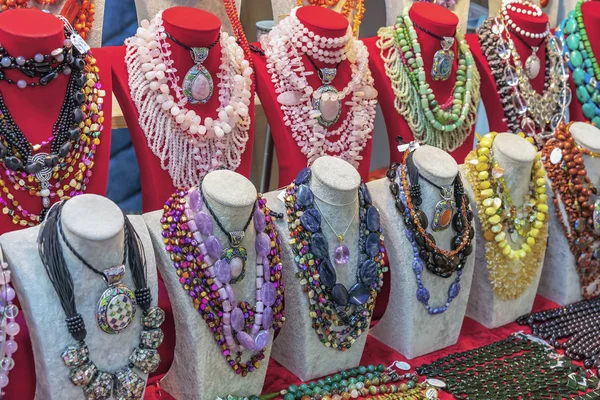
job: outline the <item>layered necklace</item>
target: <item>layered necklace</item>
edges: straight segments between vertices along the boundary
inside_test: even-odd
[[[576,268],[582,289],[583,296],[587,299],[600,295],[600,257],[598,253],[600,245],[600,202],[597,187],[591,180],[586,170],[583,156],[600,157],[600,155],[578,146],[571,134],[569,125],[561,124],[552,139],[547,142],[542,151],[545,169],[551,182],[556,215],[562,226],[571,251],[576,261]],[[564,207],[565,213],[560,210]]]
[[[184,290],[190,295],[194,307],[206,322],[226,361],[236,373],[245,376],[259,367],[272,336],[270,329],[274,331],[273,335],[280,330],[284,321],[282,267],[280,256],[280,243],[274,227],[271,213],[264,198],[259,194],[249,219],[241,231],[228,234],[229,239],[233,235],[234,240],[230,247],[224,250],[220,240],[214,236],[212,222],[204,210],[207,209],[220,229],[224,229],[201,192],[201,182],[198,187],[173,193],[165,205],[162,220],[166,249],[171,255],[176,273]],[[254,222],[256,259],[256,295],[254,304],[244,301],[238,302],[232,285],[242,279],[244,274],[240,264],[246,262],[246,249],[242,247],[243,232],[248,228],[250,219]],[[246,361],[242,360],[243,353],[252,353]]]
[[[576,89],[575,95],[582,106],[582,111],[587,120],[593,123],[597,126],[600,126],[600,67],[591,46],[587,31],[583,21],[583,14],[581,8],[585,0],[579,0],[576,5],[574,10],[569,13],[567,18],[561,23],[560,28],[556,30],[556,35],[560,43],[564,44],[563,53],[565,61],[572,72],[572,76]]]
[[[287,18],[283,20],[267,35],[262,38],[261,44],[267,59],[268,67],[284,116],[284,123],[289,128],[301,151],[306,156],[309,164],[322,155],[334,155],[343,159],[357,167],[362,157],[361,152],[365,147],[373,129],[377,92],[373,86],[373,80],[368,64],[368,50],[361,41],[353,37],[349,29],[345,36],[337,38],[322,37],[306,28],[296,17],[296,7]],[[340,92],[333,85],[339,64],[347,60],[350,64],[352,72],[351,79]],[[314,71],[306,71],[303,61],[304,54],[315,67],[314,59],[333,66],[315,69],[323,85],[315,89],[308,83],[307,76],[313,75]],[[343,106],[348,106],[347,114],[337,129],[327,129],[338,122]]]
[[[364,15],[365,9],[364,0],[344,0],[344,3],[340,12],[344,17],[348,19],[352,16],[352,31],[354,36],[358,38],[359,29]],[[308,0],[308,3],[313,6],[318,6],[332,8],[337,6],[340,0]],[[302,7],[304,4],[304,0],[297,0],[297,6]]]
[[[475,232],[472,226],[473,214],[469,208],[469,201],[466,195],[459,175],[455,178],[450,196],[454,199],[445,198],[437,204],[431,228],[435,231],[440,221],[444,222],[443,229],[447,228],[451,221],[457,235],[453,238],[450,251],[439,248],[433,236],[426,231],[428,224],[428,219],[426,215],[419,207],[422,202],[419,178],[425,178],[420,175],[412,157],[414,147],[404,153],[404,164],[392,164],[386,175],[390,181],[390,190],[395,199],[395,203],[405,226],[405,234],[411,245],[413,256],[412,266],[417,282],[417,288],[416,297],[425,307],[430,315],[436,315],[445,312],[461,291],[460,280],[468,257],[473,251],[471,242]],[[425,267],[434,275],[447,279],[456,273],[455,281],[449,285],[447,301],[441,307],[434,307],[429,304],[430,292],[424,285],[422,279],[422,273]],[[449,201],[458,206],[448,206]]]
[[[485,241],[486,263],[491,283],[497,296],[505,301],[519,298],[532,283],[539,269],[546,250],[548,211],[545,183],[545,175],[539,153],[536,154],[529,180],[529,190],[519,207],[514,201],[504,177],[504,171],[494,159],[493,146],[497,133],[491,132],[482,137],[478,136],[479,141],[475,149],[471,151],[465,160],[468,180],[473,188],[475,199]],[[527,136],[526,140],[533,145],[533,139]]]
[[[239,166],[247,143],[251,118],[249,114],[253,71],[236,39],[225,32],[221,32],[219,40],[221,55],[221,63],[217,74],[219,102],[215,117],[202,118],[193,110],[186,108],[187,104],[206,103],[213,93],[213,79],[210,73],[202,64],[212,47],[193,48],[182,45],[189,49],[195,65],[186,74],[183,86],[180,86],[167,37],[172,37],[163,27],[161,11],[149,22],[144,20],[134,37],[128,38],[125,43],[127,48],[125,60],[127,65],[130,91],[138,112],[138,122],[147,139],[148,145],[161,162],[161,167],[168,171],[175,187],[190,187],[198,183],[208,172],[221,167],[234,170]]]
[[[349,349],[359,336],[368,329],[377,295],[383,283],[383,274],[387,269],[384,265],[384,250],[379,211],[372,203],[370,194],[365,184],[361,183],[357,193],[358,199],[359,231],[356,282],[349,289],[337,281],[336,267],[331,262],[328,242],[322,230],[322,220],[326,218],[319,210],[310,186],[311,172],[310,168],[305,168],[299,172],[294,182],[289,185],[285,192],[285,202],[287,210],[290,239],[289,243],[295,256],[294,260],[299,270],[298,275],[301,284],[307,294],[312,325],[321,342],[326,346],[342,351]],[[335,263],[346,269],[350,251],[340,258],[343,237],[336,249]]]
[[[2,252],[0,250],[0,348],[3,349],[0,353],[0,399],[4,398],[5,392],[4,390],[9,382],[8,375],[15,365],[13,354],[17,351],[18,347],[15,337],[20,331],[20,324],[15,320],[19,312],[19,308],[13,301],[17,295],[11,284],[11,272],[8,268],[8,264],[4,260]]]
[[[28,91],[35,87],[48,85],[60,74],[69,75],[66,93],[57,119],[48,138],[37,144],[31,143],[15,122],[2,96],[0,94],[0,162],[5,171],[4,178],[0,178],[0,205],[2,212],[10,217],[13,223],[22,226],[33,226],[39,223],[47,212],[53,199],[68,199],[84,192],[92,174],[96,149],[100,143],[100,136],[104,119],[103,100],[105,93],[99,81],[99,70],[89,48],[78,35],[66,26],[63,46],[54,50],[49,55],[37,54],[31,59],[8,54],[5,49],[0,50],[0,80]],[[39,215],[23,208],[11,192],[11,188],[39,197],[42,204],[42,210]],[[4,71],[9,69],[20,71],[27,78],[38,78],[37,82],[28,82],[24,79],[14,80],[7,78]]]
[[[468,46],[462,35],[456,33],[459,53],[456,80],[452,95],[447,99],[437,99],[427,80],[421,53],[421,47],[414,25],[407,12],[397,17],[396,26],[381,28],[378,32],[379,38],[377,42],[384,64],[386,73],[390,81],[395,96],[394,103],[397,112],[405,119],[414,135],[415,140],[450,152],[460,147],[471,133],[475,119],[480,96],[479,90],[480,77]],[[454,54],[449,50],[455,39],[439,37],[442,49],[436,52],[433,63],[434,68],[431,74],[433,79],[448,79]]]
[[[68,330],[77,344],[68,346],[61,356],[66,367],[70,368],[69,377],[73,385],[81,387],[86,398],[95,399],[107,399],[111,397],[129,400],[137,400],[142,398],[147,381],[135,369],[144,374],[148,374],[156,370],[160,362],[160,356],[157,349],[163,341],[164,335],[160,327],[165,318],[164,311],[152,305],[152,296],[147,284],[146,265],[143,246],[128,217],[124,214],[125,255],[131,269],[136,287],[133,298],[127,301],[129,293],[120,292],[123,286],[117,283],[108,288],[114,290],[113,296],[102,296],[99,306],[107,305],[110,317],[114,320],[106,322],[112,329],[120,325],[123,330],[133,317],[129,301],[135,303],[143,310],[140,322],[141,328],[139,343],[132,352],[126,365],[110,372],[100,370],[90,358],[89,349],[85,342],[87,333],[83,317],[78,313],[74,293],[76,289],[64,256],[60,235],[68,248],[87,268],[91,267],[67,241],[62,231],[62,210],[65,203],[61,202],[51,209],[38,237],[39,254],[50,281],[56,292],[66,317],[65,321]],[[109,269],[104,272],[108,285],[114,284],[111,278],[116,270],[123,270],[124,264]],[[122,316],[127,320],[127,324],[118,324]],[[95,273],[101,273],[92,267]]]
[[[536,146],[541,147],[562,120],[572,97],[571,91],[566,82],[569,76],[567,68],[561,59],[562,48],[559,41],[548,35],[548,30],[542,33],[534,33],[523,30],[509,16],[508,11],[534,16],[541,16],[542,12],[537,5],[525,1],[505,4],[499,17],[487,19],[478,30],[479,42],[495,81],[502,105],[509,132],[515,133],[522,132],[536,140]],[[541,69],[541,62],[536,53],[540,46],[546,46],[544,93],[539,94],[532,88],[530,80],[538,76]],[[531,48],[532,52],[523,65],[514,43],[515,38]],[[536,47],[531,47],[521,36],[540,39],[540,44]]]

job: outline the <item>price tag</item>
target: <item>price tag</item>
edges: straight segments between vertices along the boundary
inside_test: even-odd
[[[283,190],[279,193],[277,197],[278,197],[279,200],[283,203],[285,203],[285,194],[286,190],[285,189]]]

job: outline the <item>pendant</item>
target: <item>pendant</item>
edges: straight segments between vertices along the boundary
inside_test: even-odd
[[[231,273],[231,279],[229,283],[232,284],[238,283],[244,279],[246,266],[247,254],[247,250],[241,244],[245,235],[244,231],[235,231],[229,233],[230,242],[230,246],[225,250],[221,259],[225,261],[229,264]]]
[[[452,64],[454,57],[454,52],[449,49],[453,46],[455,38],[451,37],[446,37],[440,42],[442,49],[437,51],[434,55],[431,73],[432,78],[435,80],[446,80],[449,78],[452,68]]]
[[[313,109],[320,112],[317,122],[322,126],[329,127],[336,123],[341,115],[342,105],[341,97],[337,89],[333,86],[331,84],[337,73],[337,68],[323,68],[319,70],[319,77],[323,85],[313,92],[313,98],[312,103]]]
[[[99,301],[96,316],[97,322],[100,328],[105,332],[111,334],[117,334],[126,329],[133,319],[136,311],[136,301],[133,291],[120,282],[125,272],[125,265],[118,265],[102,271],[106,281],[109,286],[102,294]]]
[[[35,174],[35,178],[40,182],[41,191],[40,189],[40,195],[42,199],[42,204],[44,209],[50,208],[49,187],[49,181],[51,177],[53,168],[46,166],[45,161],[49,156],[47,153],[38,153],[30,157],[28,164],[36,163],[40,164],[44,166]]]
[[[349,248],[343,243],[344,239],[344,235],[338,235],[338,238],[339,244],[334,250],[334,257],[336,264],[341,265],[345,265],[347,264],[349,260],[350,254]]]
[[[593,217],[593,226],[594,232],[598,235],[600,235],[600,198],[597,198],[594,203]]]
[[[212,77],[210,73],[202,64],[206,59],[209,53],[208,47],[194,47],[190,52],[195,65],[185,74],[183,85],[183,90],[190,104],[206,104],[210,99],[213,93],[214,86]]]
[[[527,59],[525,65],[525,70],[526,74],[529,79],[533,79],[538,76],[541,68],[541,63],[539,58],[537,55],[538,47],[532,47],[532,53]]]
[[[441,186],[440,194],[443,199],[436,204],[434,211],[434,217],[431,224],[432,231],[441,231],[447,229],[451,222],[456,209],[456,205],[453,196],[453,188],[451,184],[447,186]]]

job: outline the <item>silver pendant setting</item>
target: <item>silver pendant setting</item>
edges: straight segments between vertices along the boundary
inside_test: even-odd
[[[525,63],[525,73],[529,79],[535,79],[539,74],[541,67],[541,61],[537,55],[538,47],[532,47],[532,53],[527,59]]]
[[[434,55],[433,60],[431,74],[433,80],[447,80],[450,76],[452,68],[452,63],[455,57],[454,52],[450,49],[453,45],[455,40],[454,37],[444,37],[444,39],[440,42],[442,49],[437,51]]]
[[[319,77],[323,85],[313,92],[312,106],[315,111],[319,111],[320,115],[316,118],[319,124],[324,127],[329,127],[335,124],[338,120],[341,114],[342,106],[342,100],[338,90],[330,83],[335,79],[337,72],[337,68],[321,68],[319,71]]]
[[[431,224],[432,231],[441,231],[447,229],[451,223],[456,209],[455,201],[453,198],[453,185],[448,185],[446,186],[441,186],[440,194],[442,198],[436,205],[434,211],[434,217]]]
[[[594,207],[592,219],[593,221],[593,226],[594,232],[598,235],[600,235],[600,198],[597,198],[594,203]]]
[[[231,279],[229,283],[233,284],[241,282],[245,278],[247,255],[247,249],[241,245],[245,235],[245,231],[234,231],[229,233],[229,237],[231,238],[230,247],[224,250],[223,255],[221,259],[225,261],[229,264],[231,271]]]
[[[190,52],[195,65],[186,72],[183,83],[183,90],[187,99],[190,104],[206,104],[212,96],[214,89],[213,79],[210,73],[203,65],[203,63],[209,55],[209,49],[205,47],[194,47]]]
[[[48,189],[49,187],[49,181],[52,175],[53,168],[46,167],[44,161],[49,155],[43,152],[35,154],[29,158],[28,163],[37,163],[45,166],[40,171],[35,174],[35,178],[40,182],[40,188],[41,186],[40,195],[41,195],[43,208],[50,208],[50,199],[49,197],[50,193]]]
[[[109,268],[103,271],[106,282],[109,286],[102,294],[98,303],[96,317],[98,325],[104,332],[111,334],[117,334],[127,328],[134,318],[136,310],[136,301],[133,291],[120,282],[125,272],[125,265],[120,265]]]

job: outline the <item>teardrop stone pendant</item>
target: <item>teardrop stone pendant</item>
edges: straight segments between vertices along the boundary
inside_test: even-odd
[[[348,263],[350,255],[350,252],[348,247],[343,243],[344,239],[344,235],[339,235],[338,238],[339,244],[334,250],[334,257],[336,264],[340,265],[344,265]]]
[[[435,80],[447,80],[450,76],[452,68],[452,64],[454,57],[454,52],[450,49],[454,43],[454,37],[445,37],[441,42],[442,49],[437,51],[434,55],[431,73],[432,78]]]
[[[190,104],[206,104],[210,99],[214,90],[214,85],[212,77],[209,72],[202,64],[206,59],[208,57],[209,49],[205,47],[194,47],[190,52],[195,65],[186,73],[183,84],[183,91]]]

